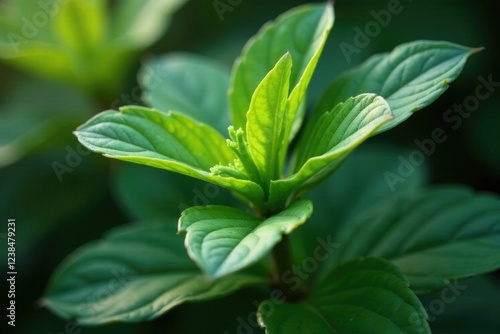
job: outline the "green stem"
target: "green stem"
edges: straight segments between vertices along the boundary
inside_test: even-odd
[[[293,271],[293,266],[292,257],[289,236],[284,234],[282,239],[274,248],[272,252],[273,260],[275,269],[273,277],[273,282],[276,288],[277,288],[283,292],[286,298],[286,300],[290,302],[298,300],[303,296],[303,291],[300,289],[292,289],[292,285],[284,283],[285,276],[289,273]]]

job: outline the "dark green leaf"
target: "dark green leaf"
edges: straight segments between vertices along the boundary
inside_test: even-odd
[[[327,333],[339,334],[343,333],[372,334],[431,333],[426,320],[426,312],[418,299],[408,287],[408,281],[404,275],[396,266],[382,259],[370,258],[360,258],[344,264],[331,271],[306,300],[293,304],[283,303],[273,305],[271,301],[264,301],[259,308],[259,321],[269,334],[282,333],[292,334]]]
[[[359,256],[374,256],[386,258],[394,263],[408,276],[413,290],[419,293],[424,293],[444,287],[451,279],[463,278],[491,271],[500,268],[500,200],[496,196],[489,194],[473,194],[470,190],[459,187],[444,187],[416,193],[402,194],[371,210],[346,226],[339,241],[342,245],[329,262],[330,265],[343,262]]]
[[[415,169],[412,173],[393,186],[387,182],[386,175],[388,171],[397,172],[401,165],[400,156],[406,157],[412,152],[408,149],[403,150],[393,146],[367,143],[356,149],[335,173],[306,195],[314,204],[314,212],[310,219],[310,223],[303,225],[298,232],[291,235],[296,263],[301,263],[304,259],[313,255],[313,251],[318,245],[317,239],[329,240],[333,243],[340,245],[340,233],[349,226],[350,222],[369,209],[382,204],[390,198],[404,191],[416,191],[427,183],[428,168],[425,164]],[[317,273],[315,271],[309,279],[313,279]]]
[[[188,257],[182,244],[182,239],[175,234],[175,229],[170,225],[161,224],[150,226],[130,226],[118,229],[103,240],[82,247],[65,260],[52,277],[43,300],[43,304],[62,317],[75,320],[80,324],[94,325],[118,321],[131,322],[149,320],[157,317],[183,302],[205,300],[225,295],[247,285],[261,284],[265,281],[260,277],[249,274],[236,274],[209,283]]]

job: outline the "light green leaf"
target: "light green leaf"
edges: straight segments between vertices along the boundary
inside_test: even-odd
[[[110,29],[112,38],[114,43],[127,48],[140,49],[148,46],[159,38],[167,26],[170,20],[170,16],[181,6],[187,1],[185,0],[171,0],[167,1],[145,0],[140,1],[132,0],[120,0],[116,5]]]
[[[282,207],[295,196],[299,196],[324,179],[337,169],[351,151],[367,139],[381,126],[391,120],[393,116],[387,102],[379,96],[372,94],[363,94],[349,99],[344,103],[339,104],[331,111],[323,114],[316,127],[309,136],[302,149],[298,154],[296,167],[298,171],[289,177],[271,182],[270,190],[269,207],[273,209]]]
[[[144,101],[154,108],[165,112],[172,110],[186,114],[199,121],[210,125],[223,134],[227,133],[227,129],[230,124],[229,117],[229,108],[227,98],[227,90],[229,86],[229,71],[224,66],[206,58],[192,54],[182,53],[177,53],[157,58],[144,65],[139,75],[139,79],[144,90]]]
[[[53,25],[53,30],[60,45],[64,46],[82,53],[83,54],[90,52],[100,47],[101,43],[105,41],[106,17],[106,3],[101,0],[71,0],[60,4],[59,12],[55,15]]]
[[[324,334],[329,333],[337,334],[344,333],[373,334],[430,333],[430,329],[426,319],[426,312],[419,300],[408,287],[408,280],[396,266],[382,259],[372,258],[358,258],[334,269],[328,275],[312,292],[306,300],[292,304],[286,303],[273,305],[272,310],[269,306],[271,301],[261,302],[258,315],[259,323],[266,328],[266,333],[272,334],[277,333],[297,334],[320,333]]]
[[[180,237],[175,234],[175,229],[170,225],[161,224],[150,226],[131,226],[123,227],[106,236],[104,240],[86,245],[75,252],[63,262],[52,276],[42,303],[63,318],[75,320],[80,324],[95,325],[118,321],[131,322],[143,321],[153,319],[184,302],[205,300],[225,295],[246,286],[265,283],[265,279],[255,275],[242,273],[229,276],[209,283],[193,262],[187,256]]]
[[[446,42],[424,41],[417,41],[400,45],[391,52],[373,56],[360,66],[340,75],[324,93],[313,113],[308,131],[313,131],[312,129],[323,113],[349,97],[364,93],[375,93],[386,99],[395,116],[393,120],[376,131],[378,133],[391,129],[410,117],[414,113],[430,104],[446,91],[448,84],[456,79],[462,70],[468,57],[482,49],[473,49]]]
[[[179,221],[179,232],[187,232],[185,244],[191,257],[203,270],[211,278],[217,278],[236,271],[256,262],[269,251],[282,239],[282,235],[291,233],[295,228],[304,223],[312,213],[312,203],[308,200],[300,200],[293,203],[286,209],[275,215],[264,220],[248,213],[234,208],[223,206],[192,207],[184,211]]]
[[[349,260],[358,256],[372,256],[383,257],[393,262],[409,277],[412,289],[418,293],[426,293],[443,287],[452,279],[463,278],[495,270],[500,268],[500,199],[496,196],[489,194],[474,195],[470,190],[459,187],[442,187],[426,191],[400,195],[373,209],[347,225],[342,237],[339,241],[342,245],[329,262],[329,266]]]
[[[287,102],[292,64],[292,60],[289,53],[286,53],[278,62],[263,80],[256,89],[252,97],[247,117],[246,131],[248,144],[252,158],[259,172],[263,186],[267,189],[270,180],[279,179],[284,163],[282,157],[286,156],[286,146],[282,145],[284,137],[287,134],[285,120],[285,107]],[[283,150],[285,150],[285,155],[283,155]]]
[[[0,11],[0,57],[10,64],[32,73],[72,84],[84,90],[89,94],[100,99],[118,96],[129,69],[137,56],[137,51],[149,45],[159,37],[166,25],[165,16],[173,13],[186,0],[158,1],[146,1],[124,0],[116,2],[97,0],[74,0],[70,1],[52,0],[37,1],[23,0],[14,0],[5,5],[9,10]]]
[[[164,113],[157,110],[140,107],[123,107],[120,112],[112,111],[106,111],[92,118],[74,132],[82,144],[93,151],[101,153],[108,157],[150,166],[175,172],[216,184],[236,192],[256,203],[262,202],[263,196],[262,189],[255,182],[216,175],[209,172],[210,168],[218,164],[227,164],[236,159],[232,151],[228,148],[224,139],[219,133],[207,125],[196,122],[187,116],[173,112]]]
[[[308,84],[320,55],[329,32],[333,24],[333,9],[330,3],[326,5],[308,5],[293,9],[277,18],[275,22],[265,25],[258,34],[249,41],[240,57],[236,62],[233,71],[231,87],[229,94],[233,123],[236,128],[245,128],[247,112],[249,108],[252,95],[259,84],[277,62],[286,52],[290,52],[293,60],[296,65],[292,70],[290,85],[292,92],[287,112],[287,117],[284,121],[287,128],[292,128],[292,123],[303,99]],[[299,128],[302,118],[300,113],[296,120],[295,131]]]

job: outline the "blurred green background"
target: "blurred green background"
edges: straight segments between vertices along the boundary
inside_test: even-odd
[[[176,51],[190,52],[210,57],[230,68],[247,40],[266,22],[288,9],[311,1],[289,0],[220,0],[232,9],[222,12],[217,11],[212,0],[158,1],[148,9],[144,4],[152,1],[77,1],[76,12],[70,10],[56,13],[43,25],[43,17],[34,17],[43,8],[38,1],[16,1],[0,0],[0,166],[0,211],[5,225],[8,218],[16,218],[17,281],[16,292],[17,317],[15,329],[5,327],[9,333],[153,333],[161,331],[171,333],[237,333],[238,316],[246,317],[255,308],[249,301],[259,298],[261,291],[247,290],[211,303],[184,305],[156,320],[148,323],[75,328],[37,305],[50,275],[63,258],[80,245],[98,238],[110,228],[138,220],[161,219],[176,222],[180,204],[192,205],[194,193],[177,193],[175,183],[189,189],[203,189],[203,185],[161,172],[106,159],[96,154],[90,154],[80,146],[71,131],[95,113],[127,104],[141,104],[137,73],[142,64],[155,56]],[[400,0],[401,13],[392,16],[389,24],[356,53],[346,58],[339,45],[346,43],[355,46],[356,29],[364,30],[367,23],[374,20],[373,13],[388,8],[389,0],[337,0],[335,5],[336,21],[314,78],[308,102],[311,107],[336,74],[360,63],[374,53],[385,52],[402,43],[420,39],[445,40],[472,47],[484,46],[486,50],[470,58],[464,71],[445,94],[429,107],[417,113],[402,125],[370,141],[390,148],[396,164],[400,155],[408,159],[408,150],[418,149],[413,141],[430,138],[433,129],[442,128],[449,137],[427,159],[432,184],[457,183],[500,194],[500,90],[493,92],[456,130],[443,120],[443,113],[476,92],[480,76],[499,82],[499,1],[431,0]],[[430,323],[436,333],[498,333],[500,329],[500,275],[492,275],[468,281],[469,287],[457,301],[448,307]],[[23,17],[32,23],[40,23],[26,43],[20,53],[12,52],[12,33],[22,37],[26,24]],[[0,230],[2,263],[6,263],[6,227]],[[213,201],[224,203],[229,195],[222,192]],[[90,37],[80,43],[78,37],[82,30]],[[103,15],[90,15],[96,10]],[[7,290],[4,279],[2,289]],[[232,303],[229,309],[222,306]]]

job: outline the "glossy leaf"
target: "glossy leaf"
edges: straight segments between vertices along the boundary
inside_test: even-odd
[[[277,18],[275,22],[265,25],[258,34],[249,41],[240,57],[235,63],[229,95],[233,122],[236,128],[245,128],[246,120],[246,114],[249,108],[252,95],[259,84],[276,63],[286,52],[290,52],[295,65],[292,69],[290,85],[290,89],[294,90],[292,102],[287,111],[287,118],[283,121],[290,128],[304,96],[305,91],[320,55],[329,32],[333,24],[333,9],[330,3],[326,5],[308,5],[293,9]],[[303,116],[299,115],[296,122],[300,124]],[[298,129],[298,125],[295,125],[294,129]]]
[[[299,153],[296,173],[286,178],[271,182],[269,204],[271,208],[279,208],[291,199],[284,196],[299,196],[324,179],[337,169],[350,152],[368,138],[381,126],[393,118],[391,111],[384,99],[373,94],[364,94],[349,99],[344,103],[339,104],[331,111],[323,114],[315,129],[307,139],[307,143]]]
[[[74,320],[81,324],[95,325],[119,321],[130,322],[144,321],[156,318],[179,304],[189,301],[199,301],[222,296],[246,286],[263,283],[263,279],[252,274],[241,274],[233,275],[209,283],[186,254],[181,238],[175,234],[175,229],[170,225],[161,224],[152,226],[133,226],[123,227],[106,236],[104,240],[86,245],[76,251],[61,264],[52,277],[42,302],[47,307],[62,317]]]
[[[286,53],[278,62],[263,80],[256,89],[252,97],[247,117],[246,132],[248,145],[254,162],[259,172],[263,186],[267,188],[270,180],[279,178],[285,161],[279,158],[283,157],[282,150],[286,150],[286,146],[283,146],[283,139],[287,132],[284,120],[285,116],[285,107],[287,102],[292,65],[292,61],[289,53]]]
[[[361,255],[383,257],[393,262],[408,276],[413,290],[419,293],[424,293],[444,287],[452,279],[463,278],[500,269],[500,198],[490,194],[473,194],[470,190],[460,187],[442,187],[411,194],[403,194],[371,210],[346,226],[340,241],[342,245],[332,258],[329,265],[346,261]]]
[[[308,131],[313,131],[312,127],[320,118],[323,113],[349,97],[364,93],[375,93],[386,99],[395,116],[393,120],[376,131],[378,133],[385,131],[398,125],[411,116],[415,112],[430,104],[446,91],[448,84],[455,80],[462,70],[468,57],[482,49],[473,49],[446,42],[424,41],[416,41],[400,45],[391,52],[373,56],[360,66],[340,75],[324,93],[313,113]]]
[[[285,210],[264,220],[248,213],[231,207],[219,206],[193,207],[184,211],[179,221],[179,232],[187,232],[185,244],[191,257],[203,270],[211,278],[217,278],[236,271],[256,262],[267,253],[282,239],[282,235],[291,233],[294,229],[303,224],[312,213],[312,203],[308,200],[300,200],[293,203]]]
[[[174,112],[164,113],[157,110],[139,107],[123,107],[120,112],[112,111],[106,111],[94,117],[79,128],[75,133],[82,144],[92,150],[103,154],[108,157],[146,165],[179,173],[219,185],[241,194],[245,197],[256,202],[262,201],[262,190],[255,182],[214,175],[209,171],[212,166],[222,163],[231,163],[235,157],[220,134],[209,126],[197,122],[186,116]]]
[[[408,287],[408,280],[396,266],[382,259],[372,258],[359,258],[344,264],[332,270],[324,280],[311,293],[306,300],[294,304],[282,303],[274,305],[272,310],[269,306],[270,300],[260,304],[258,317],[259,321],[269,334],[280,333],[295,334],[318,333],[349,333],[370,334],[431,333],[426,320],[426,312],[419,300]]]
[[[195,55],[184,53],[177,53],[157,58],[144,65],[139,75],[139,79],[144,90],[144,101],[154,108],[166,112],[170,110],[186,114],[199,121],[210,125],[223,134],[227,134],[227,129],[230,123],[229,118],[229,108],[227,98],[227,90],[229,86],[229,71],[223,66],[211,60]]]

